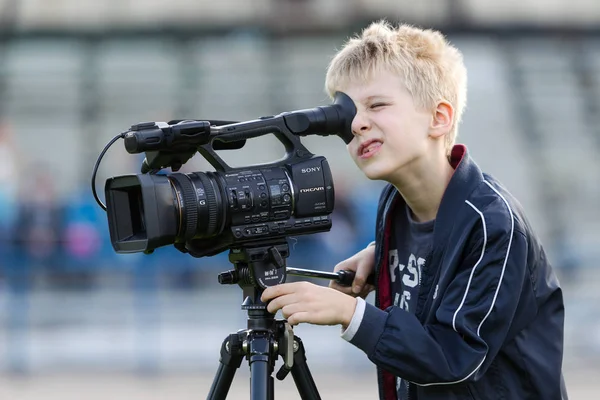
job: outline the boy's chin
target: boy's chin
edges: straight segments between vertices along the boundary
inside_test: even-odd
[[[383,170],[380,168],[374,168],[374,166],[367,166],[362,168],[362,170],[364,174],[368,179],[373,180],[388,180],[386,179],[389,175],[388,171]]]

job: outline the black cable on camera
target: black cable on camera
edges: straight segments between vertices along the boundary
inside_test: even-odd
[[[91,181],[92,191],[95,199],[102,209],[106,212],[106,207],[99,198],[96,191],[95,183],[97,171],[100,163],[104,155],[109,148],[120,138],[124,138],[127,132],[122,132],[114,137],[104,148],[100,154],[97,160],[93,170]]]

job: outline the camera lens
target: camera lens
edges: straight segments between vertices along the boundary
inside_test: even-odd
[[[178,241],[186,241],[193,238],[210,237],[220,234],[223,230],[226,217],[226,205],[217,176],[211,173],[202,173],[198,172],[189,174],[177,173],[169,175],[175,194],[178,219],[178,232],[177,237]]]

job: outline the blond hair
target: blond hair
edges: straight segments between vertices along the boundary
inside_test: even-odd
[[[459,125],[466,103],[467,74],[461,52],[449,43],[439,31],[418,28],[407,24],[402,24],[395,28],[385,20],[371,23],[360,35],[350,38],[330,62],[326,73],[325,88],[331,99],[338,90],[349,83],[365,82],[377,71],[386,70],[398,74],[418,107],[433,111],[439,101],[444,100],[452,104],[454,111],[454,120],[450,131],[445,139],[446,148],[449,152],[455,142]]]

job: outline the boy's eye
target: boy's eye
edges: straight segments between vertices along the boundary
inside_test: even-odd
[[[376,103],[372,104],[370,108],[372,108],[370,109],[380,108],[387,105],[386,103]]]

